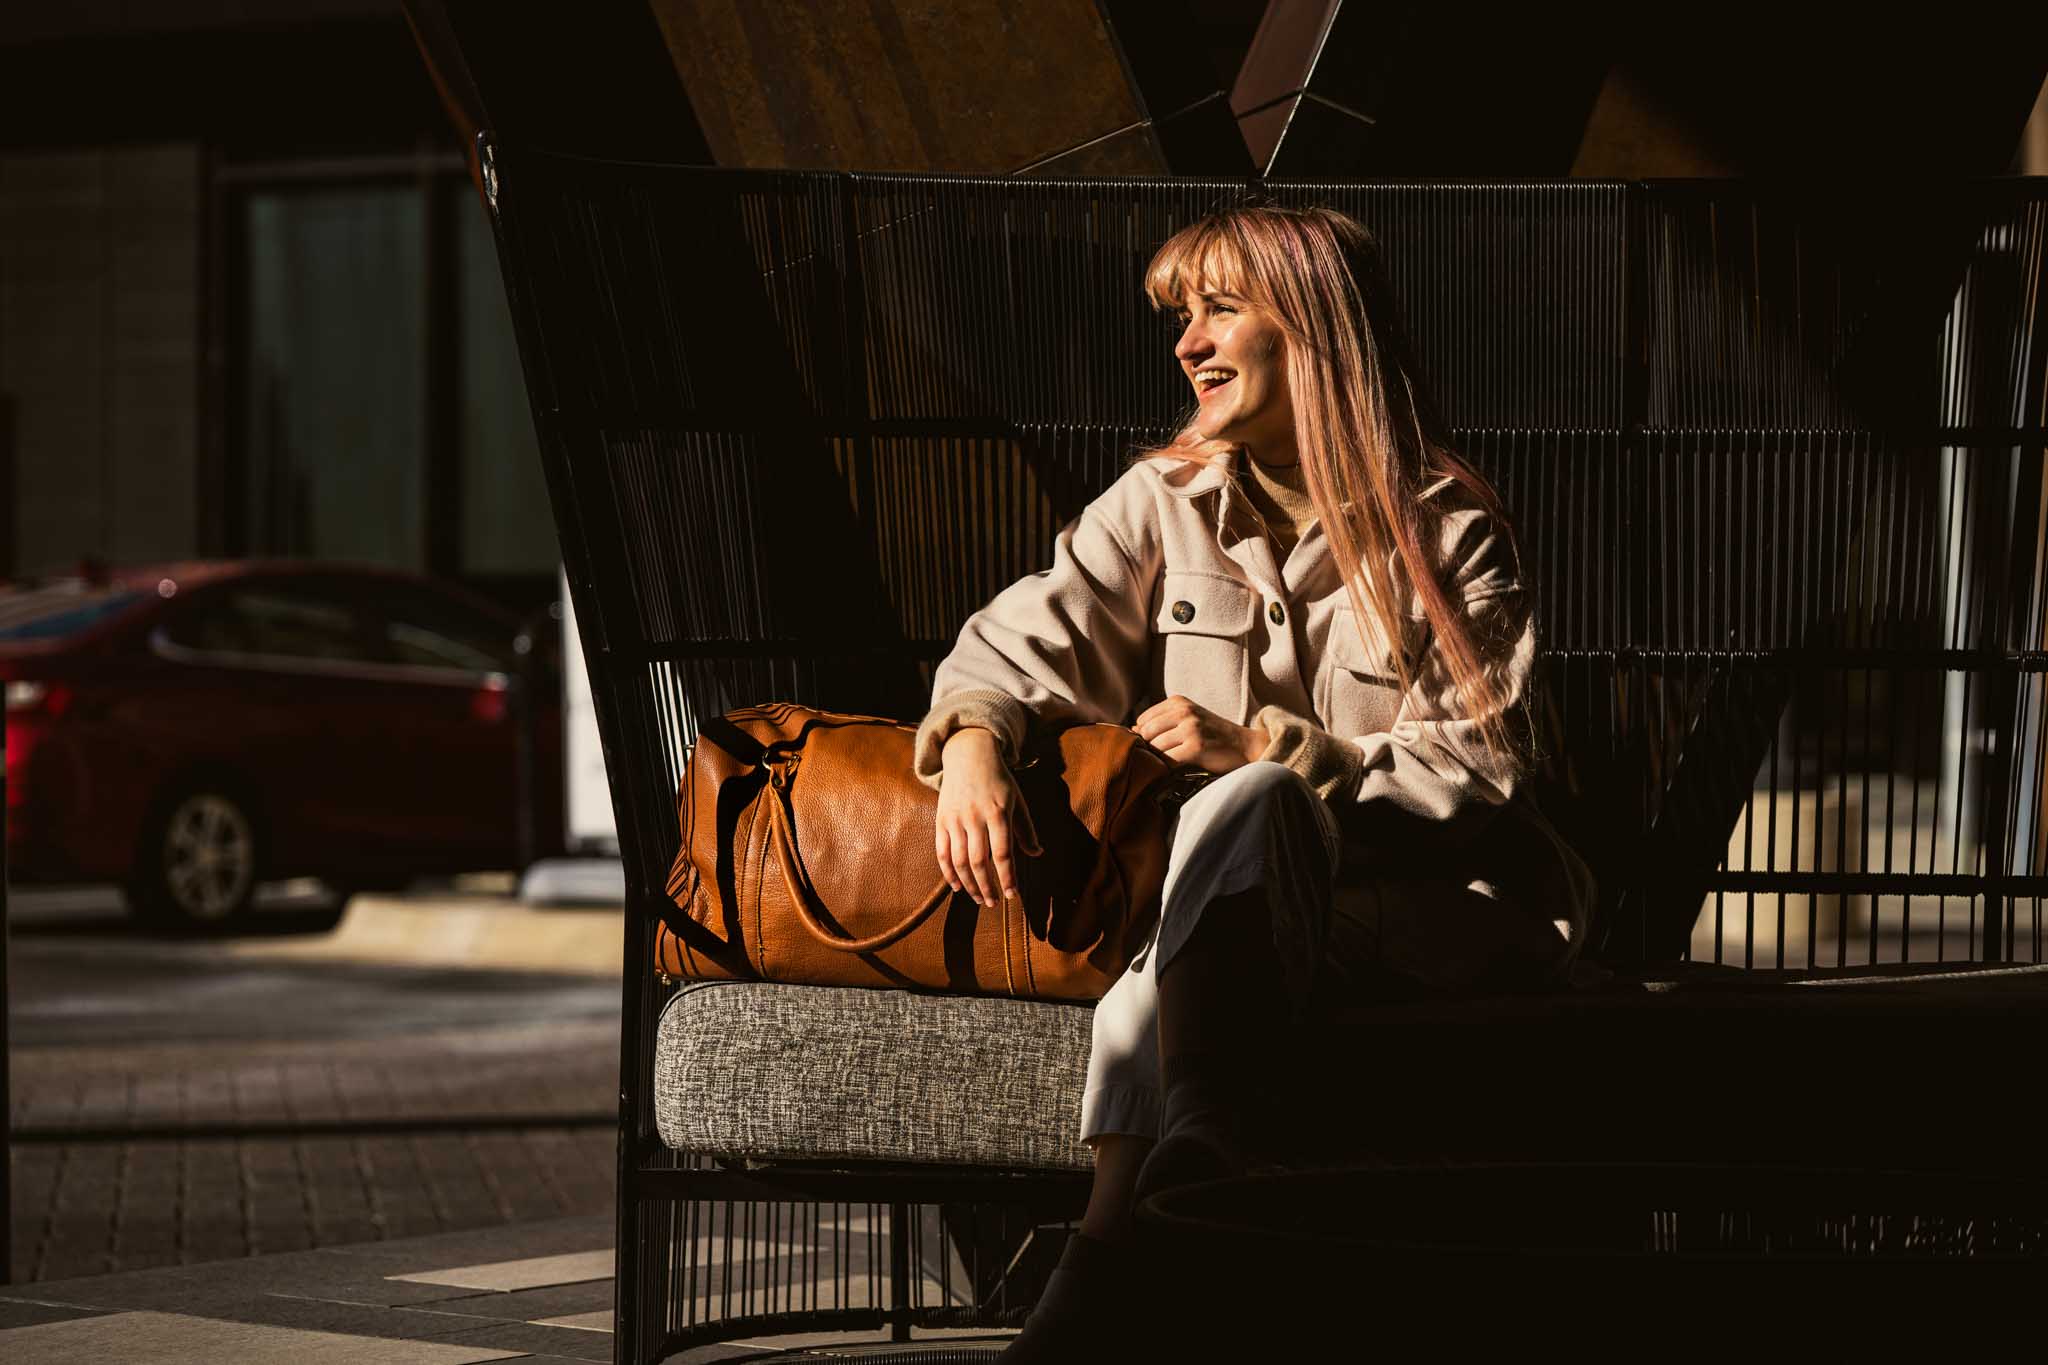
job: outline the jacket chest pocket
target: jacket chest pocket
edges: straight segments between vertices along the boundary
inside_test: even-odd
[[[1162,593],[1153,624],[1162,658],[1162,683],[1165,695],[1179,694],[1233,722],[1243,724],[1248,701],[1250,635],[1255,622],[1258,597],[1248,586],[1218,575],[1169,571],[1163,576]]]
[[[1364,618],[1362,640],[1357,615],[1348,608],[1338,608],[1333,617],[1314,698],[1327,729],[1343,738],[1389,730],[1402,700],[1396,653],[1405,654],[1412,675],[1419,668],[1430,630],[1427,620],[1400,617],[1401,640],[1389,642],[1373,617]]]

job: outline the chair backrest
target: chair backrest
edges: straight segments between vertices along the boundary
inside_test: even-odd
[[[1860,207],[1727,183],[1263,185],[1277,200],[1341,208],[1373,229],[1459,444],[1505,493],[1540,600],[1551,727],[1542,801],[1602,875],[1602,951],[1611,959],[1679,957],[1691,949],[1703,898],[1714,897],[1716,952],[1729,895],[1808,928],[1807,957],[1854,940],[1844,906],[1935,893],[1970,903],[1972,956],[2010,953],[2023,896],[2040,895],[2036,757],[2012,754],[2038,708],[2041,409],[2042,183],[1945,185],[1907,269],[1852,230]],[[916,718],[962,621],[1008,583],[1050,563],[1052,535],[1120,472],[1134,443],[1167,437],[1187,398],[1170,354],[1175,331],[1144,302],[1139,279],[1160,241],[1244,185],[1170,180],[1051,181],[742,171],[585,160],[494,145],[486,134],[487,188],[607,757],[631,900],[651,905],[676,849],[675,790],[697,717],[772,698]],[[1898,828],[1976,866],[1938,867],[1921,855],[1849,856],[1870,827],[1872,774],[1912,785],[1915,813]],[[1762,808],[1773,826],[1760,842],[1738,842]],[[1841,792],[1861,780],[1854,831]]]

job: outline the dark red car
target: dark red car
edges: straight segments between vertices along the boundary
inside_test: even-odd
[[[167,565],[78,580],[0,587],[0,677],[6,696],[6,841],[10,874],[19,881],[119,882],[139,915],[184,926],[221,923],[244,911],[259,881],[310,874],[346,891],[401,884],[417,875],[518,867],[521,852],[544,853],[560,842],[561,753],[558,674],[552,645],[534,669],[522,674],[521,621],[492,602],[452,585],[400,572],[333,563],[240,561]],[[522,675],[540,678],[526,726],[512,690]],[[522,800],[528,811],[540,846],[521,850]],[[531,737],[522,775],[521,729]]]

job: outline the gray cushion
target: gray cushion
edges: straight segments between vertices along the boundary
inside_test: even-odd
[[[653,1058],[658,1134],[670,1148],[731,1157],[869,1160],[1088,1170],[1093,1158],[1077,1137],[1092,1024],[1091,1006],[1015,999],[943,996],[912,992],[740,982],[688,983],[663,1008]]]

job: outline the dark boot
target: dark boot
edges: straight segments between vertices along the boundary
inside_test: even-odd
[[[1128,1243],[1105,1242],[1076,1231],[1071,1235],[1023,1329],[997,1357],[1007,1365],[1029,1365],[1129,1361],[1147,1308],[1139,1283],[1136,1253]]]
[[[1134,1197],[1139,1207],[1154,1194],[1183,1185],[1275,1169],[1274,1153],[1255,1135],[1249,1115],[1258,1108],[1263,1091],[1246,1072],[1240,1058],[1199,1055],[1175,1059],[1178,1075],[1169,1084],[1164,1098],[1160,1140],[1141,1167]]]

